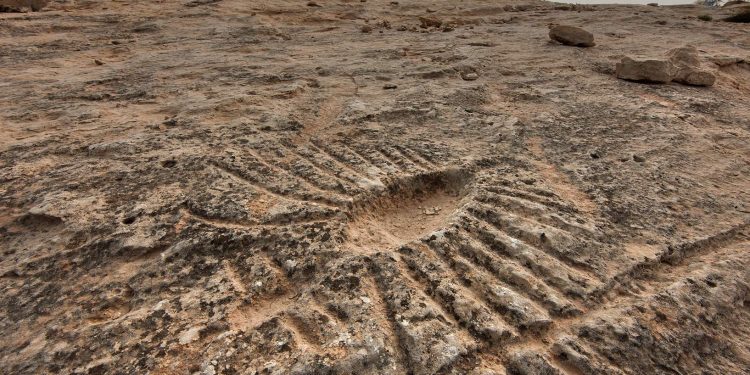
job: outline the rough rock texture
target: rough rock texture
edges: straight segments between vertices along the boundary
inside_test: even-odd
[[[672,81],[675,69],[674,65],[669,60],[645,59],[636,60],[630,57],[623,57],[621,61],[616,64],[615,73],[618,78],[633,81],[639,81],[657,83],[668,83]]]
[[[39,12],[0,14],[0,361],[1,374],[746,374],[750,372],[750,70],[745,63],[701,66],[717,75],[711,90],[682,85],[636,85],[615,78],[612,69],[622,56],[659,55],[690,40],[703,56],[749,56],[750,40],[748,25],[699,21],[698,14],[723,12],[695,6],[581,6],[537,2],[377,0],[360,1],[235,0],[127,1],[59,0]],[[597,36],[597,49],[564,48],[548,41],[548,24],[583,25]],[[441,22],[423,28],[420,17]]]
[[[549,36],[551,39],[566,45],[581,47],[592,47],[596,45],[593,34],[581,28],[567,25],[557,25],[550,28],[549,32]]]

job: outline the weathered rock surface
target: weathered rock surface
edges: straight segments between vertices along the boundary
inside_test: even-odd
[[[366,1],[233,0],[129,1],[54,0],[42,12],[0,13],[0,337],[0,374],[398,375],[609,374],[748,374],[750,245],[750,73],[745,62],[733,66],[697,65],[717,75],[710,91],[675,85],[636,85],[612,78],[614,58],[664,52],[689,40],[706,56],[748,56],[748,35],[741,25],[696,20],[697,15],[722,11],[693,6],[601,6],[442,0]],[[560,47],[549,42],[544,26],[552,22],[604,31],[595,50]]]
[[[592,47],[596,45],[593,34],[581,28],[573,26],[563,25],[557,25],[550,28],[549,35],[550,38],[565,45],[581,47]]]

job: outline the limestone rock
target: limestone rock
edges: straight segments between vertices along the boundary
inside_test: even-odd
[[[670,61],[652,59],[640,60],[635,60],[629,57],[624,57],[616,66],[616,76],[621,79],[636,81],[658,83],[667,83],[671,81],[674,68]]]
[[[551,28],[549,32],[549,36],[551,39],[566,45],[581,47],[591,47],[595,46],[594,37],[590,32],[577,27],[564,25],[558,25]]]

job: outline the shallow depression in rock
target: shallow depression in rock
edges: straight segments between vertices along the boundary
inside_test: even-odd
[[[449,225],[451,217],[462,204],[467,192],[471,177],[468,173],[458,170],[451,170],[419,175],[404,180],[400,180],[393,184],[381,195],[359,203],[355,208],[350,222],[347,228],[347,241],[343,248],[352,251],[370,253],[396,248],[401,245],[421,238]]]

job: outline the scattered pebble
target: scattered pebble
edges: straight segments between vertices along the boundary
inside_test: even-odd
[[[470,72],[462,76],[463,79],[469,81],[477,80],[479,78],[478,74],[474,72]]]

